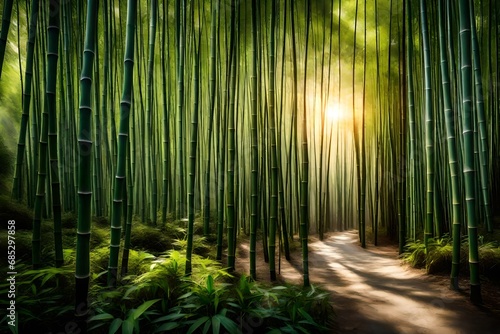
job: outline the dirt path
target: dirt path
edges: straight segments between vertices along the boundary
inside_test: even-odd
[[[322,242],[314,241],[309,244],[310,281],[314,284],[318,284],[332,292],[334,306],[338,321],[338,329],[334,332],[347,333],[436,333],[442,334],[455,333],[467,333],[495,334],[500,333],[500,314],[484,308],[480,309],[471,304],[465,295],[449,290],[444,280],[425,275],[422,271],[402,266],[393,247],[382,247],[363,249],[358,245],[357,230],[333,234]],[[291,262],[282,261],[280,278],[290,282],[300,283],[302,279],[300,253],[296,251]],[[268,278],[267,265],[259,258],[258,274],[261,279]],[[236,261],[243,262],[237,270],[247,272],[248,261]],[[240,252],[240,257],[247,257],[247,249],[243,248]],[[262,251],[257,252],[262,258]]]

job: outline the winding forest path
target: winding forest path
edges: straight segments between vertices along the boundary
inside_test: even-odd
[[[495,334],[500,333],[500,312],[485,308],[478,308],[470,303],[465,293],[458,293],[448,289],[448,280],[442,277],[425,275],[423,271],[400,265],[395,247],[371,247],[363,250],[359,245],[357,231],[335,232],[323,241],[316,240],[309,243],[310,283],[318,284],[331,292],[338,325],[337,333],[437,333],[441,334],[456,333],[467,333]],[[287,282],[302,283],[300,251],[293,254],[292,262],[281,261],[281,278]],[[258,278],[263,279],[268,277],[268,265],[259,257]],[[243,273],[248,265],[248,261],[238,261],[244,263],[237,270]],[[240,256],[244,258],[248,255],[246,246],[240,250]],[[262,252],[258,250],[258,256],[262,257]],[[463,282],[462,287],[467,288]]]

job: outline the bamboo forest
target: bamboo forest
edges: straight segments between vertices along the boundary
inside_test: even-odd
[[[499,0],[0,0],[0,272],[0,333],[440,333],[500,333],[500,13]]]

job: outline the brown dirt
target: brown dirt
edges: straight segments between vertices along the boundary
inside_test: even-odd
[[[482,282],[482,289],[484,305],[479,307],[469,302],[468,282],[465,278],[460,281],[461,291],[456,292],[449,289],[449,277],[441,275],[426,275],[423,270],[414,269],[401,263],[395,247],[388,244],[376,247],[369,246],[365,250],[359,246],[357,231],[330,233],[323,241],[313,238],[309,238],[309,263],[311,283],[330,291],[337,318],[337,325],[334,332],[339,333],[467,333],[495,334],[500,332],[500,286],[491,282]],[[295,249],[292,253],[292,259],[289,263],[283,257],[278,281],[302,284],[302,267],[300,249]],[[248,244],[242,243],[238,251],[236,271],[242,273],[249,273]],[[264,262],[261,242],[257,251],[257,279],[269,281],[268,264]]]

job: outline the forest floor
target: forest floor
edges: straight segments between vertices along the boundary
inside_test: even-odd
[[[330,291],[337,321],[334,333],[437,333],[441,334],[456,333],[467,333],[495,334],[500,333],[500,287],[491,282],[482,283],[483,307],[475,306],[469,300],[469,290],[468,281],[464,277],[460,281],[461,291],[456,292],[449,289],[449,275],[427,275],[424,270],[414,269],[402,263],[398,256],[397,248],[392,245],[373,246],[369,245],[364,249],[360,247],[357,231],[334,232],[326,236],[323,241],[313,238],[309,238],[309,267],[311,283]],[[291,262],[282,259],[279,280],[297,284],[302,284],[302,269],[301,252],[299,248],[292,251]],[[240,261],[248,257],[248,244],[242,243],[238,251],[236,270],[241,273],[249,273],[248,261]],[[269,280],[268,266],[264,261],[261,243],[257,252],[257,280]]]

